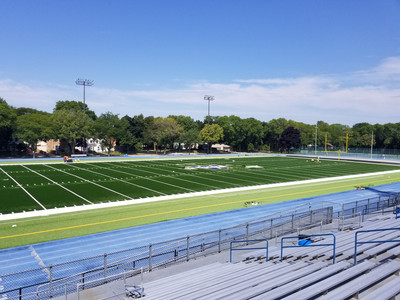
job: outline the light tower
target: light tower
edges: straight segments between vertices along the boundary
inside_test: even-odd
[[[208,124],[210,121],[210,102],[213,101],[214,101],[214,96],[206,95],[204,96],[204,100],[208,101]]]
[[[92,86],[94,84],[93,80],[85,79],[76,79],[76,81],[75,81],[77,85],[83,85],[83,105],[84,103],[83,107],[84,107],[83,109],[85,110],[85,87],[88,86]]]

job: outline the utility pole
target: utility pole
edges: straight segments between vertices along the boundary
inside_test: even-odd
[[[371,141],[371,150],[370,157],[372,161],[373,151],[373,132],[372,130]]]
[[[77,85],[83,85],[83,111],[85,111],[85,87],[88,86],[92,86],[94,85],[94,81],[93,80],[85,79],[76,79],[76,81],[75,81]]]
[[[317,156],[317,143],[318,129],[318,123],[317,121],[315,128],[316,126],[315,139],[315,156]]]
[[[214,96],[206,95],[204,96],[204,100],[208,101],[208,125],[210,122],[210,102],[213,101],[214,101]]]

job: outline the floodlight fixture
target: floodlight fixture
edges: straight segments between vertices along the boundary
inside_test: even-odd
[[[83,98],[84,110],[85,108],[85,87],[88,86],[92,86],[94,85],[94,81],[93,80],[85,79],[76,79],[75,83],[78,85],[83,85]]]

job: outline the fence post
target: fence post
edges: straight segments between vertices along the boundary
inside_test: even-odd
[[[152,245],[150,242],[149,247],[149,271],[152,271]]]
[[[271,219],[270,223],[271,221],[270,228],[270,238],[274,237],[273,236],[273,218],[271,218]]]
[[[249,223],[246,223],[246,240],[250,239],[249,238]],[[246,245],[248,245],[248,242],[246,242]]]
[[[50,291],[50,298],[54,297],[53,296],[53,267],[52,263],[49,267],[49,275]]]
[[[221,251],[221,229],[219,229],[219,234],[218,249],[218,253],[222,252]]]
[[[107,253],[104,253],[104,278],[108,277],[107,276]]]
[[[342,203],[342,216],[344,216],[344,203]]]
[[[294,214],[292,214],[292,219],[291,232],[295,231],[294,230]]]
[[[187,237],[187,261],[189,261],[189,253],[190,249],[189,242],[189,234]]]

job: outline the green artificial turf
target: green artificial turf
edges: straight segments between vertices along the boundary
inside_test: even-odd
[[[104,202],[125,200],[210,190],[249,186],[348,175],[400,169],[400,166],[353,162],[323,160],[317,162],[310,159],[277,157],[266,157],[252,156],[245,157],[157,160],[113,162],[94,162],[88,163],[82,162],[70,164],[48,164],[0,166],[4,172],[0,172],[0,194],[5,196],[1,199],[0,213],[4,214],[43,209],[41,205],[47,208],[61,207]],[[227,168],[218,170],[201,168],[187,171],[187,166],[213,166],[223,166]]]

